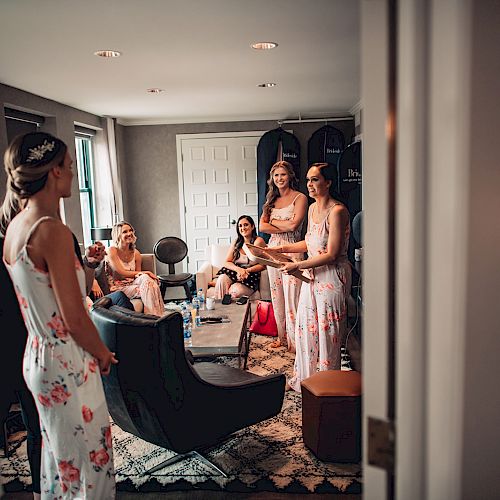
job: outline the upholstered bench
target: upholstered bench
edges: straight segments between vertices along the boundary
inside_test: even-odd
[[[304,380],[301,384],[302,398],[302,430],[304,444],[321,460],[335,462],[359,462],[361,458],[361,374],[354,371],[331,370],[329,371],[321,371]]]

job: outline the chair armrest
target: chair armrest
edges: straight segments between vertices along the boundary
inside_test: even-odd
[[[213,277],[213,268],[211,263],[207,261],[200,268],[196,273],[196,288],[198,291],[201,287],[206,297],[209,281],[211,281]]]
[[[156,262],[155,255],[150,253],[144,253],[146,254],[141,254],[141,269],[144,271],[149,271],[156,275]]]

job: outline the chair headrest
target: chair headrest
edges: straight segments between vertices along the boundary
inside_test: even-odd
[[[175,315],[180,315],[180,313],[173,311],[167,312],[164,316],[160,317],[137,312],[118,306],[113,305],[110,299],[105,296],[94,303],[91,312],[92,316],[119,324],[123,324],[146,327],[159,327],[162,323],[167,322]]]
[[[153,251],[156,257],[160,262],[168,264],[174,264],[180,262],[186,257],[188,250],[186,243],[178,237],[164,237],[155,244]]]

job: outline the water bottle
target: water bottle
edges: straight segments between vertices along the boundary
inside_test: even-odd
[[[204,310],[205,308],[205,297],[202,288],[199,288],[197,296],[198,298],[200,309],[200,310]]]
[[[191,313],[187,307],[183,303],[182,307],[183,329],[184,343],[185,347],[192,347],[192,328]]]
[[[201,318],[199,313],[200,311],[200,301],[197,295],[195,294],[192,300],[192,305],[196,312],[195,313],[195,326],[197,327],[201,326]]]

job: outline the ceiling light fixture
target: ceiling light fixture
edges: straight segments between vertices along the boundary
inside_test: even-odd
[[[121,52],[113,50],[99,50],[95,52],[94,51],[94,55],[105,58],[115,58],[121,56]]]
[[[270,50],[276,48],[278,45],[278,43],[272,42],[257,42],[252,44],[251,45],[252,48],[258,50]]]
[[[265,82],[267,83],[263,83],[256,85],[259,87],[266,88],[273,87],[277,86],[277,83],[269,82]]]
[[[146,90],[148,91],[146,92],[154,94],[158,94],[165,91],[163,90],[165,89],[155,88],[150,88]]]

